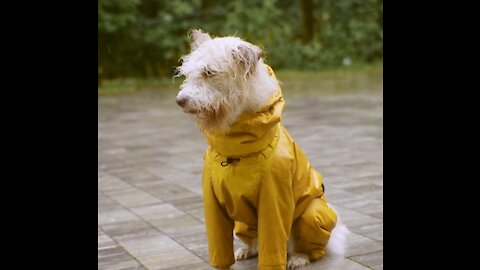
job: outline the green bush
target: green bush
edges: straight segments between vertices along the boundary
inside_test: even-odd
[[[310,23],[313,28],[313,37],[307,41],[302,38],[306,30],[302,20],[304,14],[300,8],[300,2],[310,1],[270,0],[261,1],[255,0],[215,1],[209,0],[177,1],[165,0],[98,0],[98,49],[100,78],[135,77],[171,77],[180,57],[189,51],[186,34],[189,28],[201,28],[214,35],[236,35],[264,48],[268,62],[276,69],[318,70],[352,64],[377,62],[383,60],[383,0],[310,0],[313,7],[311,11],[313,19]]]

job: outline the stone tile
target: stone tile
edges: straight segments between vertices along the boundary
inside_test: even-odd
[[[366,211],[368,212],[369,209],[375,208],[376,211],[379,211],[376,209],[382,205],[380,201],[367,199],[362,197],[355,197],[354,199],[346,201],[339,203],[341,205],[346,208],[359,211],[361,212]]]
[[[101,191],[106,191],[123,189],[130,188],[130,185],[129,185],[118,178],[112,175],[104,173],[106,174],[103,175],[98,177],[98,190]]]
[[[198,195],[202,195],[202,176],[201,169],[198,170],[200,171],[195,173],[185,172],[181,172],[177,171],[173,173],[165,174],[163,178],[185,188],[186,189]]]
[[[343,189],[346,190],[348,192],[361,195],[368,194],[376,192],[380,192],[378,191],[383,190],[383,186],[378,186],[373,184],[367,183],[368,184],[363,184],[353,187],[347,187]]]
[[[204,223],[193,217],[177,209],[173,206],[169,204],[160,204],[158,205],[152,205],[144,207],[132,208],[132,210],[162,232],[174,237],[191,233],[205,233],[205,227]]]
[[[364,254],[372,252],[375,252],[383,250],[383,243],[376,241],[355,233],[350,233],[347,239],[346,250],[346,252],[345,256],[348,257]]]
[[[190,190],[183,187],[164,180],[152,182],[144,183],[140,183],[136,185],[136,187],[150,194],[158,199],[162,201],[166,201],[197,196],[199,195]]]
[[[369,269],[369,268],[354,261],[348,260],[349,259],[340,258],[324,257],[317,261],[313,262],[309,265],[302,269],[305,270],[329,270],[333,269],[350,270],[365,270]]]
[[[346,270],[364,270],[371,269],[354,261],[348,260],[349,259],[339,258],[325,257],[314,262],[300,269],[305,270],[329,270],[333,269]],[[250,259],[236,262],[232,267],[232,269],[237,270],[257,270],[258,258],[256,257]]]
[[[136,170],[136,169],[131,162],[129,164],[125,166],[121,166],[112,168],[112,167],[106,169],[106,171],[110,174],[114,176],[116,176],[119,174],[121,174],[131,172]],[[119,179],[123,180],[123,179],[119,177]],[[126,180],[125,182],[127,183]]]
[[[203,256],[207,255],[208,257],[208,244],[206,234],[205,232],[199,232],[201,233],[190,234],[186,234],[182,236],[178,236],[174,239],[183,246],[192,252],[199,256]]]
[[[172,205],[167,203],[160,203],[162,204],[151,205],[133,208],[131,210],[143,219],[147,221],[163,219],[169,219],[185,215],[185,213],[179,210]]]
[[[124,248],[120,246],[109,237],[104,234],[100,229],[99,232],[99,237],[98,260],[98,269],[114,270],[133,269],[146,269],[141,266],[139,262],[134,259],[130,254],[128,254]],[[106,245],[106,239],[109,244]]]
[[[199,171],[195,173],[188,172],[188,167],[185,167],[181,170],[171,166],[169,166],[169,169],[163,169],[157,166],[153,167],[149,166],[144,169],[149,172],[156,175],[161,177],[168,182],[173,183],[178,186],[182,187],[198,195],[202,194],[202,173],[201,175],[202,170],[201,167],[191,171]]]
[[[119,238],[133,238],[144,235],[156,230],[152,225],[143,220],[137,218],[130,220],[119,222],[109,223],[101,225],[102,229],[110,236],[116,239]]]
[[[98,259],[98,269],[105,270],[116,270],[137,269],[146,269],[142,267],[140,263],[127,253],[124,253],[119,255],[101,258]]]
[[[200,144],[205,146],[201,146],[201,152],[199,152],[195,155],[189,154],[185,156],[179,155],[169,156],[168,158],[162,157],[156,157],[155,159],[164,163],[171,167],[172,169],[181,170],[185,171],[199,173],[197,172],[202,172],[204,163],[203,156],[204,156],[204,152],[207,148],[206,143],[202,141]],[[190,150],[193,146],[189,146]]]
[[[209,264],[208,264],[205,262],[200,262],[202,263],[187,264],[179,266],[176,266],[172,268],[164,269],[167,270],[210,270],[212,269]]]
[[[204,223],[195,218],[185,214],[181,216],[172,218],[164,219],[151,220],[150,223],[161,231],[173,237],[177,237],[183,235],[191,233],[205,233],[205,227]]]
[[[204,222],[204,217],[203,198],[199,196],[195,196],[195,197],[184,198],[175,200],[169,200],[168,202],[173,205],[178,209],[203,222]]]
[[[383,251],[378,251],[380,252],[377,252],[366,254],[351,257],[349,258],[353,260],[367,266],[372,267],[382,266],[383,269]]]
[[[192,253],[188,251],[182,246],[167,236],[160,233],[155,233],[144,237],[138,237],[137,239],[125,240],[119,240],[119,243],[140,262],[149,269],[167,269],[184,265],[186,261],[189,264],[202,263],[203,261]]]
[[[116,246],[105,248],[99,248],[98,251],[98,259],[100,259],[110,257],[122,255],[127,253],[126,252],[122,247],[116,245]]]
[[[121,206],[119,204],[103,194],[104,193],[98,193],[98,212],[103,211],[111,210],[114,209],[121,208]]]
[[[132,165],[128,163],[128,162],[122,159],[116,158],[111,158],[107,159],[103,158],[100,155],[99,160],[99,167],[100,169],[108,172],[115,171],[120,171],[131,170],[130,166]]]
[[[371,202],[360,208],[354,209],[357,211],[365,214],[379,219],[383,219],[383,202],[375,201],[377,202]]]
[[[160,179],[154,175],[147,172],[143,170],[136,168],[132,170],[116,172],[111,172],[120,179],[129,184],[134,185],[138,183],[152,182],[157,181],[162,179],[160,177]]]
[[[145,192],[137,188],[131,187],[133,188],[127,188],[119,190],[106,191],[104,194],[108,196],[123,206],[128,208],[133,207],[152,204],[156,204],[162,201],[156,198]]]
[[[247,260],[237,261],[231,268],[234,270],[257,270],[258,268],[258,257],[254,257]]]
[[[200,196],[195,196],[191,197],[177,199],[169,200],[168,203],[174,206],[178,209],[183,211],[186,212],[193,210],[202,209],[203,211],[203,198]]]
[[[207,146],[204,139],[192,121],[182,113],[172,101],[177,91],[166,91],[162,90],[99,98],[98,138],[99,142],[98,199],[98,225],[99,269],[115,269],[119,270],[136,269],[208,269],[208,249],[205,232],[203,202],[201,188],[201,177],[203,166],[203,154]],[[287,100],[283,121],[299,146],[304,150],[313,166],[324,176],[324,182],[327,188],[327,197],[351,232],[347,239],[347,258],[327,256],[304,269],[383,269],[383,93],[360,92],[337,95],[323,94],[319,96],[318,91],[307,91],[301,86],[294,84],[290,90],[287,82],[284,86],[284,94]],[[236,262],[232,269],[256,270],[258,259]],[[342,80],[343,87],[359,89],[368,85],[355,85]],[[322,82],[322,88],[334,87],[335,81]],[[235,240],[234,244],[237,249],[242,244]]]
[[[186,213],[187,213],[193,217],[203,222],[205,222],[204,210],[203,207],[201,209],[197,209],[187,210]]]
[[[376,219],[368,217],[364,218],[353,221],[351,221],[348,223],[348,227],[351,231],[364,235],[383,230],[383,221]]]
[[[99,250],[104,249],[112,248],[117,246],[116,242],[110,237],[106,234],[99,228],[98,233],[98,248]]]
[[[383,243],[383,223],[382,226],[374,231],[369,233],[365,233],[364,235],[369,238],[379,241],[382,241]]]
[[[133,214],[127,210],[123,208],[113,208],[115,209],[107,210],[99,210],[98,215],[98,224],[101,225],[116,223],[120,223],[139,219]]]

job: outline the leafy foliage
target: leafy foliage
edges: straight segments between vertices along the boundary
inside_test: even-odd
[[[170,77],[179,58],[189,51],[186,33],[190,28],[201,28],[214,35],[236,35],[264,48],[269,63],[276,69],[294,69],[315,70],[353,63],[367,63],[383,60],[383,0],[305,0],[311,2],[313,19],[313,38],[307,42],[301,40],[306,26],[302,22],[303,16],[299,1],[283,0],[242,0],[224,1],[202,0],[181,1],[163,0],[98,0],[98,42],[99,70],[101,78],[130,77]]]

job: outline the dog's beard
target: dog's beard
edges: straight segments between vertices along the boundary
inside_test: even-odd
[[[217,133],[224,132],[228,129],[229,125],[227,118],[227,110],[224,105],[220,105],[214,107],[207,110],[203,110],[199,111],[196,115],[196,119],[201,129],[213,134],[213,133]]]

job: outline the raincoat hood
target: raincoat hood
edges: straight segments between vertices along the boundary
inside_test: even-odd
[[[227,132],[219,134],[213,134],[203,130],[202,131],[211,147],[223,156],[241,156],[261,151],[267,147],[276,136],[278,129],[278,124],[281,119],[281,115],[285,104],[279,85],[276,90],[272,95],[268,104],[261,109],[255,112],[246,112],[240,115],[238,119],[233,123]],[[266,64],[270,76],[275,77],[273,70]]]

